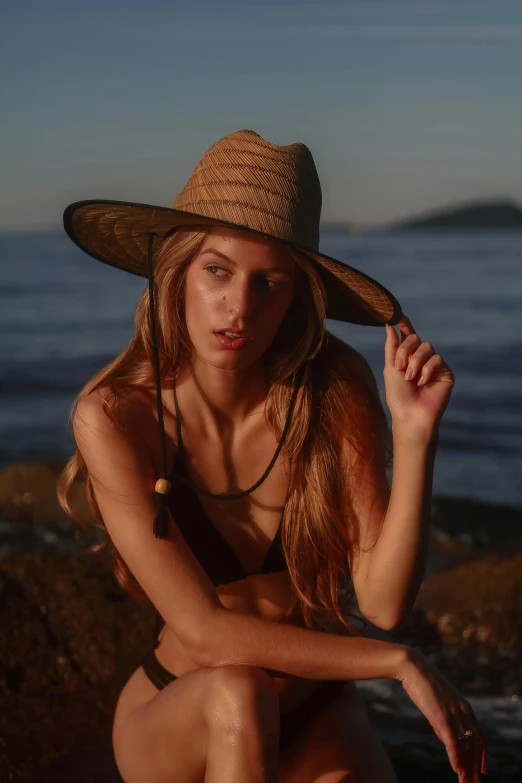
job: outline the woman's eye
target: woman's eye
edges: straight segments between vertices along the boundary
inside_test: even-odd
[[[254,279],[256,283],[263,287],[275,290],[282,284],[279,281],[264,277],[258,277]],[[228,274],[227,270],[222,267],[218,265],[210,265],[206,267],[206,268],[213,277],[220,278],[224,277]]]
[[[275,289],[276,288],[280,285],[278,281],[263,277],[259,279],[260,284],[263,286]]]
[[[226,272],[222,267],[215,265],[211,265],[207,267],[207,269],[212,275],[217,277],[218,276],[217,271],[221,271]]]

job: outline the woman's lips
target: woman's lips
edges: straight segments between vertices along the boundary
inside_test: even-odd
[[[251,337],[239,337],[235,338],[227,336],[221,332],[215,332],[216,339],[221,347],[227,350],[238,350],[248,342],[250,341]]]

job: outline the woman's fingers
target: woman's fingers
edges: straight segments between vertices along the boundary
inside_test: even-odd
[[[480,783],[480,762],[478,759],[476,751],[476,745],[473,738],[466,740],[458,740],[457,735],[465,732],[466,729],[457,727],[452,725],[448,722],[443,733],[441,738],[444,744],[451,765],[453,770],[459,777],[459,783]]]
[[[408,336],[415,333],[415,330],[411,321],[407,316],[403,313],[397,325],[398,325],[401,335],[402,339],[404,339]]]
[[[476,738],[477,767],[478,781],[480,778],[480,774],[487,774],[487,763],[486,742],[486,738],[479,724],[475,718],[474,723],[473,731]]]
[[[459,783],[461,783],[460,772],[462,766],[457,746],[458,742],[448,723],[438,737],[444,744],[449,761],[454,772],[459,775]]]
[[[419,371],[415,373],[418,378],[417,385],[425,385],[431,378],[434,374],[436,370],[446,365],[441,355],[437,354],[434,354],[419,366]]]
[[[470,740],[461,741],[469,745],[470,754],[472,754],[474,767],[474,776],[473,781],[480,782],[480,773],[487,773],[486,746],[486,737],[469,703],[466,699],[464,713],[462,719],[462,725],[465,727],[461,733],[469,729],[473,732]]]
[[[459,757],[461,760],[461,766],[465,771],[467,776],[466,783],[480,783],[480,765],[477,753],[477,746],[475,738],[472,735],[471,739],[457,741],[459,746]],[[465,729],[463,729],[461,733],[464,733]]]
[[[475,738],[473,737],[469,740],[459,741],[459,744],[463,745],[462,751],[462,755],[465,759],[467,763],[467,767],[470,783],[480,783],[480,760],[477,754],[477,744]]]
[[[459,730],[453,726],[447,720],[444,730],[439,738],[444,744],[449,761],[453,770],[459,777],[459,783],[476,783],[475,778],[475,766],[472,748],[471,747],[471,740],[457,740],[457,734],[464,733],[464,729]]]
[[[458,725],[453,727],[455,739],[460,734],[465,734],[469,729],[472,733],[468,739],[456,740],[456,751],[458,759],[458,767],[461,771],[463,783],[480,783],[480,774],[487,771],[485,737],[476,719],[469,703],[465,702],[465,706],[462,712]]]
[[[405,374],[405,380],[412,380],[416,377],[423,375],[425,370],[428,363],[434,356],[438,356],[432,344],[428,342],[423,342],[417,348],[414,344],[412,351],[408,354],[408,363]]]
[[[394,328],[386,324],[387,338],[385,348],[385,362],[388,366],[392,366],[400,370],[406,367],[410,356],[418,349],[421,344],[420,337],[416,332],[409,318],[403,314],[397,325],[400,332],[400,340]]]
[[[408,335],[401,344],[399,338],[394,328],[387,325],[387,339],[385,345],[385,364],[389,367],[395,367],[395,369],[404,369],[407,365],[410,354],[417,350],[420,343],[420,338],[415,334]]]
[[[440,738],[444,744],[449,761],[453,770],[458,776],[459,783],[480,783],[480,762],[477,761],[476,748],[473,738],[468,740],[458,740],[456,736],[460,733],[464,733],[465,729],[456,727],[447,722]]]
[[[386,338],[384,350],[385,358],[385,366],[392,367],[394,366],[396,352],[399,345],[399,338],[394,327],[386,324]]]
[[[399,370],[405,369],[411,357],[419,348],[421,344],[420,337],[416,334],[412,334],[407,336],[398,348],[396,352],[395,361],[395,368]]]

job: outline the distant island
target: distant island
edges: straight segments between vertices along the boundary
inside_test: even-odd
[[[381,225],[366,225],[351,223],[331,222],[322,224],[321,229],[329,233],[361,234],[382,231],[452,230],[509,229],[522,229],[522,209],[515,201],[469,202],[451,207],[431,211],[416,217]]]
[[[388,225],[389,230],[447,229],[480,229],[515,228],[522,229],[522,209],[515,202],[500,201],[496,202],[469,203],[459,206],[431,212],[415,218],[397,222]]]

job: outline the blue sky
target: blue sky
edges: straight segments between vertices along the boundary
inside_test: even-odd
[[[323,188],[323,220],[381,223],[470,199],[509,198],[522,202],[522,8],[521,0],[424,0],[420,2],[361,0],[354,2],[198,2],[114,0],[25,2],[20,0],[0,12],[3,40],[1,58],[4,151],[0,189],[0,231],[59,228],[66,204],[84,198],[118,199],[170,206],[204,151],[222,135],[247,127],[281,145],[301,141],[311,147]]]

